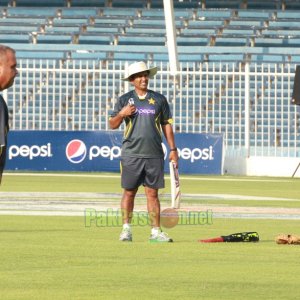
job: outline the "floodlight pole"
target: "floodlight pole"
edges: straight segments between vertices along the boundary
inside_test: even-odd
[[[170,70],[172,75],[176,76],[178,72],[178,64],[179,66],[178,59],[177,49],[176,34],[176,30],[174,16],[174,11],[173,0],[164,0],[164,11],[166,28],[167,38],[167,42],[169,57]]]

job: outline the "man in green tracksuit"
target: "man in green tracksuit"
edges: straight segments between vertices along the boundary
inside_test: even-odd
[[[147,199],[147,207],[152,228],[150,238],[150,242],[172,242],[173,240],[164,232],[160,229],[160,203],[158,195],[158,190],[164,187],[164,155],[162,145],[162,133],[163,133],[170,149],[169,160],[174,161],[177,167],[178,156],[172,126],[172,117],[168,103],[164,96],[154,91],[148,89],[148,82],[157,72],[157,68],[148,68],[144,62],[138,62],[130,65],[128,69],[127,77],[122,80],[129,80],[135,89],[125,94],[120,97],[110,118],[109,122],[112,129],[118,128],[124,120],[126,125],[122,147],[121,164],[121,177],[122,187],[124,190],[121,205],[123,216],[123,229],[120,236],[120,241],[132,241],[132,234],[130,224],[134,206],[134,199],[140,185],[144,185]]]

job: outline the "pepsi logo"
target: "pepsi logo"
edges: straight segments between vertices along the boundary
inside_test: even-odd
[[[69,161],[76,164],[81,162],[85,159],[87,152],[86,145],[81,140],[75,139],[73,140],[71,140],[66,147],[66,156]]]

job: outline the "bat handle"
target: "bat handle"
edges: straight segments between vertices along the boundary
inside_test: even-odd
[[[175,160],[171,160],[171,162],[175,168],[178,168],[178,164]]]

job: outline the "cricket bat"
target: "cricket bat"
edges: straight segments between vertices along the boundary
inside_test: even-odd
[[[179,174],[175,164],[171,161],[169,164],[170,173],[171,191],[171,198],[172,208],[178,209],[179,207],[180,209],[181,194],[180,187]]]

